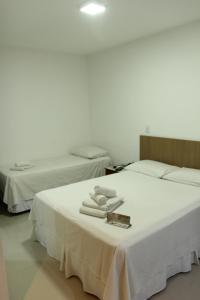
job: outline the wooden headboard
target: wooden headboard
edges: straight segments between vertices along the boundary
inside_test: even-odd
[[[177,139],[159,137],[147,136],[142,135],[140,138],[140,160],[147,159],[154,160],[182,167],[186,167],[200,169],[200,141],[196,141]]]

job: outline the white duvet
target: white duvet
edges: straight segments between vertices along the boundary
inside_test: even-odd
[[[66,186],[51,190],[44,191],[36,195],[30,217],[34,223],[34,232],[37,238],[47,249],[48,254],[61,261],[61,266],[65,271],[66,278],[75,275],[80,277],[85,291],[92,293],[104,300],[145,300],[165,287],[167,278],[179,272],[188,272],[191,268],[191,264],[197,261],[200,254],[200,188],[175,183],[128,171],[119,173]],[[116,189],[118,193],[124,197],[125,203],[116,212],[131,215],[132,228],[124,229],[109,225],[103,220],[80,214],[79,209],[82,201],[87,198],[89,193],[96,184]]]

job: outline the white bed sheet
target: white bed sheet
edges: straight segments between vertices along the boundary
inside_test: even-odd
[[[66,278],[75,275],[80,277],[84,290],[96,295],[102,300],[144,300],[166,287],[167,278],[177,273],[191,271],[191,264],[198,260],[200,253],[200,192],[199,188],[171,182],[128,171],[124,171],[117,174],[102,177],[42,192],[36,195],[30,217],[34,223],[34,232],[37,238],[47,249],[48,254],[59,260],[65,271]],[[127,230],[109,225],[103,220],[80,214],[79,209],[81,203],[96,184],[103,185],[117,190],[120,195],[124,196],[125,202],[117,211],[131,216],[133,226]]]
[[[0,184],[1,194],[3,194],[3,202],[7,204],[10,212],[14,213],[26,210],[31,208],[32,200],[35,194],[43,190],[49,189],[68,184],[104,175],[104,168],[110,164],[110,157],[102,157],[95,159],[87,159],[71,155],[65,155],[65,156],[53,158],[34,161],[32,162],[35,167],[22,171],[11,171],[8,165],[0,167]]]

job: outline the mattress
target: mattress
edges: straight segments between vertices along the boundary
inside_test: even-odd
[[[10,171],[10,165],[2,166],[0,168],[0,193],[4,203],[8,204],[8,211],[14,213],[15,213],[27,210],[31,208],[32,200],[35,194],[43,190],[49,189],[68,184],[104,175],[104,168],[110,164],[110,157],[102,157],[94,159],[88,159],[66,154],[65,156],[41,160],[33,161],[34,167],[23,171]]]
[[[81,280],[85,291],[91,293],[104,300],[145,300],[166,287],[167,278],[177,273],[190,271],[192,263],[197,262],[200,255],[200,188],[171,182],[166,180],[160,179],[129,171],[124,171],[119,173],[85,181],[42,192],[36,195],[30,216],[34,225],[33,236],[45,246],[49,255],[59,260],[67,278],[71,276],[78,276]],[[81,203],[96,184],[116,189],[118,193],[124,197],[125,203],[115,211],[123,214],[127,214],[131,216],[132,227],[128,229],[119,228],[108,224],[104,220],[78,213]]]

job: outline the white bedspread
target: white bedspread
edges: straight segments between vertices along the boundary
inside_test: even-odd
[[[191,264],[196,261],[200,255],[200,188],[175,183],[147,176],[129,171],[125,171],[120,173],[41,192],[36,196],[30,217],[34,223],[36,237],[47,249],[48,254],[60,260],[62,268],[64,268],[66,277],[75,275],[80,277],[85,291],[95,294],[102,300],[145,300],[165,287],[167,278],[177,273],[191,271]],[[96,184],[116,189],[118,193],[124,197],[125,203],[119,208],[117,212],[131,215],[132,227],[127,230],[109,225],[103,220],[80,214],[79,209],[81,203]]]
[[[11,212],[17,212],[30,205],[31,201],[36,193],[40,192],[40,191],[68,184],[104,175],[104,168],[110,164],[110,157],[103,157],[95,159],[86,159],[71,155],[68,155],[60,157],[40,160],[33,162],[34,166],[33,168],[22,171],[14,171],[10,170],[10,166],[0,166],[0,187],[1,191],[4,191],[3,201],[8,205],[8,210]],[[18,210],[15,208],[18,207]]]

